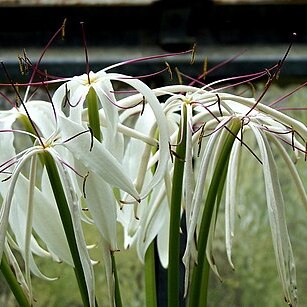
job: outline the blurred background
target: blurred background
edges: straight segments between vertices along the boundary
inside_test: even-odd
[[[86,70],[84,47],[80,22],[83,22],[91,70],[96,71],[111,64],[139,57],[185,51],[196,45],[195,62],[190,64],[190,55],[182,55],[165,59],[157,58],[152,60],[123,66],[114,70],[136,76],[155,72],[164,67],[166,59],[172,68],[177,67],[182,73],[195,78],[204,72],[204,62],[208,70],[213,69],[206,77],[206,83],[214,80],[258,72],[272,66],[282,59],[288,47],[293,43],[279,77],[273,84],[263,102],[269,103],[289,93],[307,80],[307,30],[306,25],[307,1],[291,0],[194,0],[189,1],[175,0],[66,0],[0,0],[0,58],[13,82],[26,82],[30,76],[21,74],[18,59],[25,51],[29,59],[35,63],[54,34],[66,19],[65,37],[56,39],[48,49],[39,67],[59,77],[83,74]],[[242,174],[233,256],[235,271],[231,270],[226,258],[223,228],[223,213],[218,219],[219,224],[215,246],[217,262],[223,282],[222,283],[212,274],[210,282],[209,301],[211,307],[274,307],[284,306],[281,288],[277,273],[271,240],[261,170],[256,162],[246,164],[246,172]],[[286,213],[296,261],[300,306],[307,306],[307,212],[294,193],[295,188],[287,173],[282,161],[278,161],[287,208]],[[77,287],[72,270],[63,264],[52,264],[41,260],[40,266],[45,274],[60,276],[58,280],[51,283],[33,279],[37,306],[52,307],[81,306]],[[144,273],[142,265],[135,261],[135,250],[122,250],[116,254],[124,306],[144,307]],[[286,108],[285,112],[307,123],[307,110],[293,110],[293,108],[307,108],[307,88],[303,87],[279,105]],[[14,306],[14,300],[0,274],[0,306]],[[104,307],[107,295],[104,274],[100,266],[97,270],[98,295]],[[168,74],[160,74],[146,80],[154,87],[171,83]],[[95,243],[99,240],[95,230],[87,226],[86,231],[90,243]],[[305,160],[296,165],[307,183],[307,169]],[[254,82],[254,90],[260,92],[267,79]],[[0,82],[9,83],[7,73],[0,69]],[[101,254],[98,248],[91,251],[93,258],[101,260]],[[9,92],[9,88],[2,87],[0,90]]]

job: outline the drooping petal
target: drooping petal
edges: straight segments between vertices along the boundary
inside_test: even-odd
[[[155,185],[163,179],[166,169],[169,158],[169,146],[168,148],[169,140],[169,135],[167,122],[161,105],[156,96],[148,86],[144,83],[137,79],[131,78],[131,77],[119,74],[113,74],[109,74],[110,80],[119,80],[133,87],[138,91],[144,96],[146,101],[150,106],[155,116],[158,132],[159,130],[159,151],[160,157],[159,162],[156,169],[151,181],[143,189],[141,193],[141,198],[146,197]]]
[[[10,224],[14,232],[17,244],[23,257],[25,258],[26,241],[25,238],[26,220],[25,213],[22,208],[19,208],[19,203],[14,199],[10,211]],[[31,272],[38,277],[42,279],[51,281],[57,279],[56,277],[49,277],[42,273],[35,262],[32,252],[30,252],[28,256],[28,261],[25,260],[25,266],[28,266]],[[19,184],[16,188],[16,192],[19,188]],[[31,286],[28,279],[27,284]]]
[[[102,252],[104,267],[106,275],[107,285],[107,287],[109,298],[110,307],[116,307],[115,304],[115,285],[114,281],[112,265],[111,252],[109,243],[102,237],[99,239],[101,240]]]
[[[95,306],[95,282],[93,266],[92,262],[89,255],[87,245],[84,236],[83,229],[81,223],[80,204],[71,179],[68,172],[65,169],[61,163],[57,158],[56,154],[51,150],[49,152],[53,159],[55,163],[61,178],[63,187],[69,208],[71,216],[71,220],[73,225],[74,234],[77,246],[78,252],[82,267],[83,273],[85,278],[88,296],[90,306],[93,307]]]
[[[4,199],[0,212],[0,259],[1,259],[6,238],[6,234],[8,225],[9,215],[11,207],[17,181],[22,168],[27,161],[34,155],[42,151],[40,150],[42,149],[32,148],[27,151],[24,155],[23,159],[19,160],[10,179],[10,182],[8,191]]]
[[[12,130],[14,122],[15,122],[18,115],[17,111],[11,112],[5,111],[0,113],[1,117],[0,118],[0,149],[1,147],[0,154],[0,165],[6,162],[6,161],[10,161],[11,158],[16,156],[16,153],[14,145],[14,136],[13,132],[9,132]],[[4,199],[8,187],[10,182],[4,181],[8,176],[8,174],[0,172],[0,193]],[[1,149],[5,148],[5,150]]]
[[[59,124],[61,128],[62,141],[69,140],[64,143],[64,145],[71,153],[75,158],[75,159],[80,161],[86,168],[100,176],[108,183],[125,191],[131,195],[137,200],[139,200],[139,195],[135,189],[130,179],[125,172],[122,166],[111,153],[108,152],[102,143],[98,142],[95,138],[92,139],[89,133],[84,133],[86,130],[81,126],[64,117],[59,117]],[[72,139],[70,138],[77,136],[77,140]],[[90,145],[93,141],[93,146]]]
[[[225,204],[225,237],[226,251],[229,263],[234,270],[234,266],[232,260],[232,246],[234,234],[235,222],[235,217],[237,197],[237,186],[239,178],[239,167],[242,145],[239,140],[235,140],[232,151],[230,157],[229,165],[227,175],[226,183]]]
[[[187,225],[190,225],[187,229],[187,239],[186,248],[183,257],[183,262],[185,266],[185,293],[186,295],[189,284],[190,278],[190,272],[192,267],[195,262],[197,263],[197,250],[195,240],[195,234],[197,226],[199,222],[199,218],[203,197],[203,193],[211,158],[214,152],[214,148],[216,140],[219,136],[218,130],[217,132],[212,134],[209,139],[207,145],[204,149],[199,167],[199,172],[192,201],[190,216],[186,216],[187,221]]]
[[[192,110],[193,112],[191,105],[187,105],[187,113],[188,121],[186,135],[186,147],[184,177],[184,196],[186,215],[190,217],[192,213],[192,204],[193,194],[195,186],[195,181],[193,167],[193,160],[194,156],[193,152],[192,129]],[[187,219],[186,223],[186,227],[189,228],[190,224],[190,219]]]
[[[286,302],[296,307],[297,301],[297,294],[296,279],[295,264],[290,240],[287,228],[284,207],[284,201],[279,181],[278,173],[272,152],[266,136],[251,124],[251,128],[256,138],[260,150],[263,166],[263,171],[266,193],[268,212],[276,260],[277,268],[281,281]]]
[[[164,187],[160,184],[152,191],[150,202],[147,204],[143,204],[144,208],[142,214],[140,218],[140,229],[139,227],[138,232],[137,251],[140,259],[143,263],[145,259],[145,254],[149,245],[161,230],[162,226],[165,222],[165,216],[169,215],[169,210],[168,205],[166,201],[166,191]]]
[[[29,285],[27,284],[23,274],[21,270],[20,266],[17,260],[8,243],[6,241],[5,246],[5,253],[7,258],[10,265],[13,269],[17,280],[23,289],[26,296],[30,299],[30,292]]]
[[[216,223],[217,219],[218,212],[218,206],[216,203],[214,208],[210,225],[207,242],[206,251],[206,257],[210,266],[212,270],[216,275],[221,282],[222,280],[222,279],[219,272],[218,267],[216,263],[213,251],[213,244],[215,236]]]
[[[293,162],[291,158],[284,148],[276,138],[270,135],[269,135],[271,142],[272,140],[277,147],[287,166],[294,181],[296,187],[298,191],[298,195],[300,196],[302,203],[307,211],[307,194],[305,190],[304,185],[298,173],[298,171]]]
[[[162,225],[160,231],[158,232],[157,239],[157,248],[159,257],[162,267],[166,268],[168,267],[169,259],[169,254],[168,250],[169,242],[169,225],[170,217],[169,210],[165,211],[166,214],[163,216],[163,220],[161,222]]]
[[[61,221],[59,213],[55,204],[54,196],[53,198],[52,194],[45,194],[45,188],[43,185],[41,190],[35,187],[34,196],[33,228],[46,245],[49,250],[62,260],[71,265],[72,265],[72,260],[67,241]],[[18,185],[15,191],[14,197],[19,211],[25,212],[26,208],[25,207],[24,196],[27,195],[28,180],[21,173],[18,179]],[[22,224],[16,222],[13,229],[19,228]],[[12,222],[15,214],[11,213]],[[23,229],[21,233],[25,233]]]
[[[114,196],[111,186],[99,176],[93,172],[88,175],[86,182],[85,191],[86,196],[85,201],[87,205],[93,220],[96,226],[106,242],[108,242],[110,251],[115,251],[118,249],[117,244],[117,207],[118,205]]]

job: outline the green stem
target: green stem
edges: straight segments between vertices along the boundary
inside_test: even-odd
[[[11,268],[5,255],[4,253],[0,264],[0,270],[5,278],[8,284],[18,303],[20,307],[30,307],[31,305],[21,286]]]
[[[146,302],[146,307],[157,307],[157,299],[156,286],[155,265],[155,241],[152,241],[147,250],[145,256],[145,280]]]
[[[90,306],[87,288],[86,282],[83,269],[82,264],[78,250],[77,244],[74,231],[74,228],[69,208],[58,171],[54,161],[51,155],[46,151],[43,156],[46,168],[56,201],[61,218],[64,229],[70,249],[74,264],[74,270],[83,302],[84,306]]]
[[[168,281],[168,307],[174,307],[179,306],[179,281],[180,251],[180,215],[181,209],[182,189],[184,169],[186,145],[187,112],[185,103],[182,107],[181,123],[179,129],[183,133],[178,133],[178,145],[176,151],[174,166],[172,189],[170,211],[169,247]]]
[[[93,136],[100,142],[102,142],[102,136],[100,128],[99,110],[98,99],[97,95],[94,89],[91,87],[88,93],[86,98],[87,102],[89,125],[92,130]],[[112,251],[110,251],[111,255],[112,270],[114,279],[115,287],[115,301],[116,307],[122,307],[122,301],[121,297],[119,280],[117,270],[116,262],[114,254]]]
[[[91,86],[88,93],[86,98],[88,111],[89,125],[89,126],[92,130],[94,137],[101,142],[102,141],[102,137],[100,127],[99,112],[97,95],[94,89]]]
[[[115,289],[115,306],[117,307],[121,307],[123,306],[122,303],[120,292],[119,282],[116,265],[114,254],[115,253],[111,252],[112,268],[113,273],[114,277]]]
[[[226,137],[217,162],[211,181],[206,199],[199,232],[198,241],[198,263],[193,269],[189,300],[189,307],[203,307],[207,306],[207,295],[209,271],[209,264],[206,258],[206,249],[211,221],[213,212],[217,199],[220,195],[224,185],[226,177],[229,158],[235,137],[241,128],[241,120],[236,118],[231,121],[229,128],[231,132],[228,133]]]

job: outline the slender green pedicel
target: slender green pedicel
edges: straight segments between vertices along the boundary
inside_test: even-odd
[[[178,142],[174,164],[173,183],[172,187],[170,215],[169,251],[168,280],[168,306],[171,307],[179,306],[179,269],[180,259],[179,255],[180,247],[180,220],[182,193],[186,147],[187,112],[187,108],[184,102],[182,105],[181,122],[179,126],[179,130],[177,142]]]
[[[56,201],[68,242],[73,260],[75,266],[74,269],[79,288],[84,306],[90,306],[89,298],[87,288],[86,282],[80,257],[74,232],[73,224],[66,197],[56,165],[51,155],[46,151],[43,156],[44,161]]]

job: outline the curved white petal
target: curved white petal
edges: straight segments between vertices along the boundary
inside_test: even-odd
[[[110,152],[106,150],[103,144],[99,142],[94,138],[92,139],[89,133],[85,133],[83,126],[79,125],[64,117],[59,117],[59,123],[61,130],[62,141],[65,141],[65,146],[77,160],[81,162],[86,168],[100,176],[108,183],[125,191],[131,195],[137,200],[139,200],[139,195],[135,189],[130,179],[126,174],[122,166]],[[70,139],[76,135],[76,139]],[[91,142],[93,142],[93,145],[91,149]]]
[[[149,184],[144,187],[141,193],[141,199],[147,196],[156,184],[162,180],[166,169],[169,158],[169,135],[167,121],[161,105],[156,96],[150,88],[144,83],[137,79],[136,79],[120,74],[111,73],[107,76],[112,80],[118,80],[129,85],[133,87],[138,91],[145,97],[146,101],[150,106],[155,116],[156,121],[159,134],[159,149],[160,157],[159,162],[153,177]]]
[[[87,205],[93,220],[96,226],[106,242],[108,242],[110,251],[114,251],[118,250],[117,243],[117,205],[112,189],[108,183],[107,183],[99,176],[95,172],[91,172],[87,178],[85,188],[85,192],[86,196],[85,201]]]
[[[34,155],[42,151],[40,150],[42,149],[32,148],[26,152],[23,157],[18,163],[15,168],[10,180],[9,188],[7,194],[6,194],[1,208],[0,215],[0,258],[1,260],[2,256],[8,224],[9,216],[10,211],[17,181],[22,168],[27,161]]]
[[[145,207],[140,218],[140,227],[138,230],[137,251],[141,261],[144,262],[145,258],[145,254],[149,245],[161,230],[162,226],[165,222],[165,217],[169,215],[169,211],[168,204],[166,200],[166,192],[164,187],[159,184],[153,191],[151,195],[151,199],[149,203],[141,204]]]
[[[80,258],[88,292],[90,306],[93,307],[95,306],[95,282],[93,266],[92,262],[89,255],[87,245],[84,237],[83,230],[81,223],[81,218],[79,200],[74,190],[74,186],[68,173],[64,168],[60,161],[58,160],[53,151],[50,151],[59,172],[60,177],[62,181],[63,189],[64,189],[71,215],[74,231],[76,241],[79,255]]]
[[[285,149],[276,138],[269,135],[271,142],[272,140],[277,147],[287,166],[294,181],[296,188],[297,186],[298,193],[306,210],[307,210],[307,194],[304,187],[303,183],[298,173],[298,171],[293,162],[291,158]]]
[[[239,140],[235,140],[230,156],[228,169],[226,181],[225,202],[225,237],[226,251],[229,263],[234,270],[234,266],[232,260],[232,244],[234,235],[235,221],[235,217],[237,197],[237,185],[239,177],[239,167],[242,145]]]
[[[62,260],[71,265],[73,265],[71,256],[64,230],[56,204],[52,193],[45,193],[46,191],[35,188],[34,195],[33,227],[36,232],[46,245],[49,250]],[[20,174],[14,195],[14,198],[19,211],[26,212],[24,199],[28,192],[28,187],[29,183],[27,178]],[[11,228],[15,229],[21,227],[21,223],[17,223]],[[10,213],[12,223],[13,222],[14,214]]]
[[[263,133],[251,125],[251,128],[256,138],[260,150],[263,166],[263,171],[266,193],[268,212],[276,260],[277,268],[281,281],[284,293],[285,300],[291,305],[296,306],[297,300],[296,274],[292,248],[287,228],[284,207],[284,202],[279,181],[277,169],[272,152],[267,139]]]
[[[14,136],[13,132],[10,132],[17,117],[18,117],[18,111],[11,112],[5,111],[7,112],[0,112],[1,116],[0,121],[0,149],[1,147],[0,154],[0,165],[4,163],[14,157],[15,157],[16,153],[14,145]],[[4,199],[9,184],[9,181],[1,181],[7,178],[8,174],[2,173],[1,171],[0,176],[0,193]],[[1,149],[5,148],[5,150]]]

